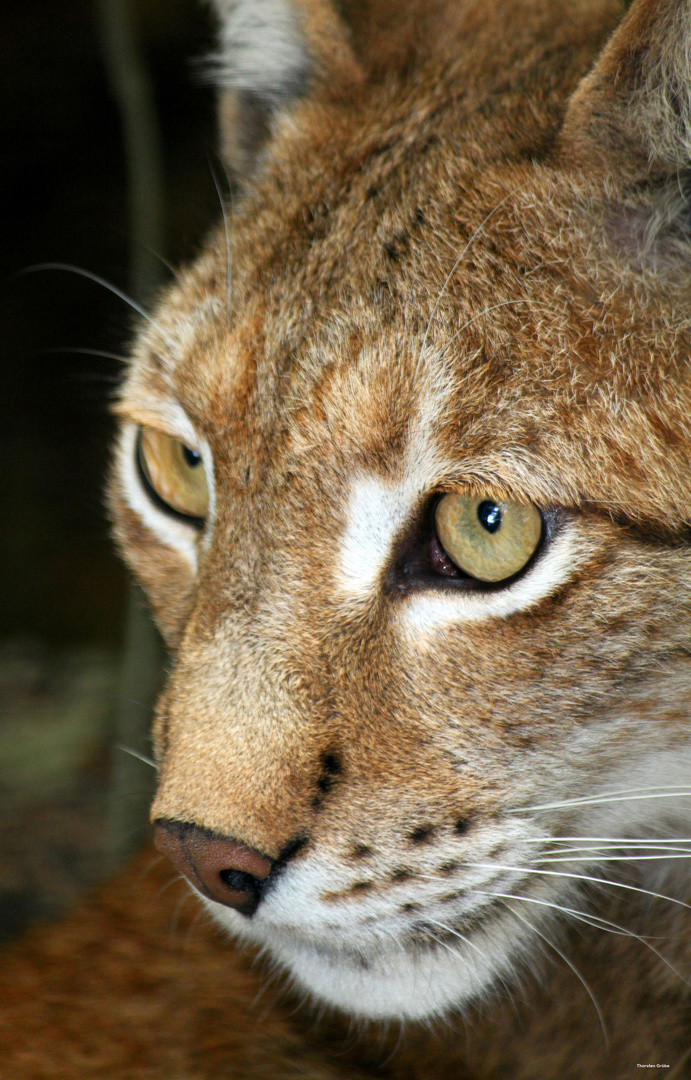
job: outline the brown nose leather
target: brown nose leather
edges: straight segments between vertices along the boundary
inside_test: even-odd
[[[261,899],[262,887],[272,868],[272,862],[257,852],[234,841],[189,824],[159,819],[154,825],[154,842],[157,849],[171,860],[176,867],[201,892],[210,899],[235,909],[245,915],[253,915]]]

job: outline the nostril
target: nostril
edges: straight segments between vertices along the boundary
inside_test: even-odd
[[[226,869],[220,871],[219,876],[224,885],[230,889],[237,892],[256,892],[261,889],[262,882],[249,873],[234,869]]]
[[[263,885],[272,869],[272,862],[261,854],[235,841],[190,824],[160,819],[155,823],[154,841],[157,848],[208,898],[232,908],[246,915],[252,915],[259,905]]]

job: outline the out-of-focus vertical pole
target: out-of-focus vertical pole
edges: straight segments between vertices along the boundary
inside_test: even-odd
[[[110,85],[120,111],[127,177],[128,209],[130,244],[129,265],[130,289],[139,303],[147,303],[160,283],[160,257],[163,247],[163,175],[161,143],[152,84],[137,42],[128,0],[98,0],[104,55]]]
[[[128,0],[97,0],[104,57],[111,88],[120,112],[126,165],[130,236],[129,289],[140,304],[148,304],[161,281],[159,257],[163,249],[163,173],[159,130],[152,86],[137,41]],[[111,780],[108,802],[105,870],[112,870],[141,840],[147,828],[149,797],[153,789],[154,774],[152,768],[120,748],[125,747],[137,753],[147,753],[151,706],[159,681],[163,655],[159,639],[135,586],[130,586],[115,727]]]

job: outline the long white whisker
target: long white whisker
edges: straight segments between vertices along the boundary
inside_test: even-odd
[[[691,791],[684,790],[666,785],[652,785],[640,788],[623,789],[594,796],[576,798],[576,799],[524,807],[519,808],[515,813],[519,814],[529,812],[575,807],[620,801],[683,797],[691,797]],[[640,795],[635,792],[646,792]]]
[[[448,926],[436,919],[429,919],[431,924],[458,938],[461,943],[475,950],[487,965],[490,970],[494,970],[495,966],[485,952],[472,942],[464,935],[454,928]],[[435,935],[430,933],[430,937],[442,947],[447,949],[451,954],[460,958],[469,966],[467,960],[458,948],[455,949]],[[502,974],[497,975],[505,989],[510,995],[512,987]],[[518,976],[513,966],[509,961],[509,966],[515,982],[518,982]]]
[[[639,838],[617,837],[573,836],[555,837],[547,836],[538,838],[530,837],[522,838],[522,843],[535,843],[542,844],[546,842],[570,842],[600,843],[612,845],[631,846],[648,846],[669,845],[684,843],[691,843],[691,837],[659,838],[648,840]]]
[[[676,898],[625,883],[584,874],[570,873],[566,871],[561,871],[488,863],[475,862],[463,860],[463,865],[474,868],[498,870],[523,874],[527,873],[547,876],[560,877],[590,882],[601,885],[608,885],[645,895],[672,903],[687,909],[691,911],[691,905]]]
[[[91,356],[101,358],[111,359],[123,364],[128,364],[130,358],[124,355],[105,350],[95,349],[84,347],[75,347],[66,346],[62,347],[52,347],[40,350],[40,354],[71,354]]]
[[[156,763],[149,757],[131,748],[117,743],[115,748],[135,758],[152,767],[156,772],[158,770]]]
[[[691,856],[691,851],[686,851],[682,854],[668,854],[669,850],[653,855],[623,855],[617,856],[597,854],[598,848],[592,849],[572,849],[581,853],[577,855],[549,855],[537,857],[536,862],[581,862],[587,859],[589,854],[593,856],[598,863],[613,862],[635,862],[656,860],[687,859]]]
[[[85,278],[103,287],[128,305],[161,334],[171,348],[175,348],[175,344],[171,338],[167,336],[160,325],[148,314],[144,308],[131,297],[105,279],[96,274],[84,269],[70,264],[56,262],[37,264],[27,268],[20,273],[26,274],[44,270],[64,270]]]
[[[472,889],[481,896],[494,897],[501,899],[514,899],[531,903],[558,911],[570,915],[596,929],[601,929],[607,932],[616,934],[620,936],[632,937],[647,943],[646,941],[625,928],[598,916],[567,907],[558,903],[514,893],[507,894],[490,890]]]
[[[603,1033],[606,1047],[609,1048],[609,1041],[606,1027],[603,1016],[598,1003],[589,985],[573,963],[556,945],[526,919],[517,912],[506,901],[502,901],[515,918],[522,922],[556,952],[574,973],[579,980],[590,997],[599,1019]]]
[[[476,951],[481,958],[482,958],[491,970],[494,966],[487,954],[458,930],[443,923],[436,919],[430,919],[429,921],[439,928],[452,935],[458,938],[461,943]],[[450,948],[445,942],[435,938],[440,944]],[[456,955],[462,955],[456,950],[450,949]]]
[[[521,304],[526,304],[532,307],[542,307],[546,308],[550,305],[528,298],[517,298],[511,300],[503,301],[486,307],[467,320],[444,344],[444,354],[454,342],[471,324],[490,312],[494,310],[508,306],[513,306]]]
[[[671,971],[686,985],[691,985],[687,979],[678,971],[670,961],[651,944],[650,940],[618,924],[594,914],[586,913],[555,903],[519,894],[510,894],[496,893],[492,891],[474,890],[482,895],[489,896],[496,896],[502,899],[513,899],[553,908],[573,916],[596,929],[600,929],[623,936],[629,937],[637,941],[652,951],[665,966]]]
[[[231,306],[232,285],[231,266],[231,256],[230,237],[226,207],[220,187],[212,162],[208,159],[209,168],[218,197],[221,208],[224,226],[226,245],[226,308],[228,316],[230,316]]]

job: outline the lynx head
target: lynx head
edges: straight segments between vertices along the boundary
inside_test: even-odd
[[[625,17],[615,1],[452,0],[216,0],[221,42],[216,60],[223,151],[234,191],[219,227],[142,327],[117,409],[122,427],[109,490],[113,519],[126,558],[145,589],[174,659],[154,726],[159,785],[152,811],[161,846],[183,868],[222,924],[269,950],[314,995],[364,1016],[424,1017],[470,1001],[529,959],[559,906],[574,910],[582,878],[611,877],[614,841],[651,842],[688,831],[690,652],[691,388],[689,341],[691,6],[686,2],[636,0]]]

